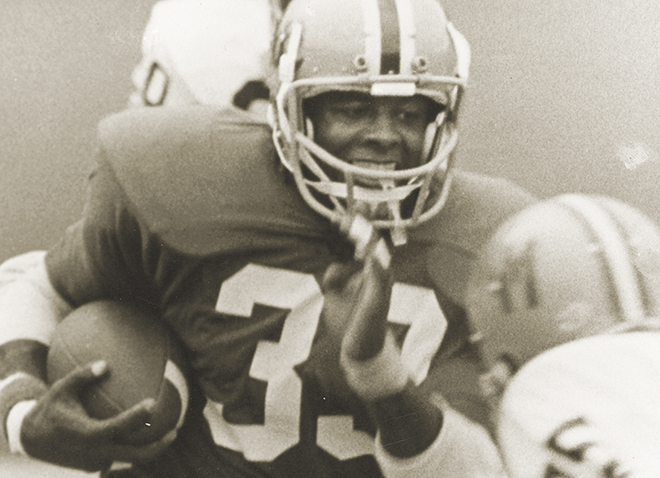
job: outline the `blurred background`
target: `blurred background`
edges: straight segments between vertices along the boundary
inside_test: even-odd
[[[606,193],[630,202],[660,221],[660,195],[656,192],[660,171],[660,128],[660,4],[654,0],[502,0],[495,2],[472,0],[444,0],[447,13],[472,44],[473,56],[470,86],[461,116],[462,127],[458,161],[462,168],[510,178],[542,197],[568,192]],[[0,9],[0,109],[0,260],[31,249],[48,247],[80,215],[84,197],[85,179],[93,160],[96,125],[101,118],[124,108],[131,89],[130,74],[140,57],[140,39],[154,0],[67,0],[4,0]]]
[[[124,0],[68,0],[64,2],[53,0],[4,0],[0,5],[0,112],[0,260],[36,248],[44,248],[56,241],[66,227],[80,216],[84,199],[86,177],[93,163],[96,126],[102,117],[125,108],[131,88],[130,73],[140,58],[141,37],[154,1]]]
[[[660,4],[655,0],[443,0],[449,16],[470,41],[473,51],[470,87],[464,104],[458,162],[463,168],[509,178],[542,197],[568,192],[604,193],[636,205],[660,223],[660,195],[657,191],[660,175],[660,51]],[[93,163],[96,126],[100,118],[124,108],[131,90],[130,73],[140,58],[140,40],[154,0],[4,0],[0,7],[0,215],[0,261],[31,249],[48,247],[80,216],[84,199],[85,179]],[[56,469],[15,468],[10,476],[58,476]],[[0,458],[0,471],[10,465],[8,459]]]

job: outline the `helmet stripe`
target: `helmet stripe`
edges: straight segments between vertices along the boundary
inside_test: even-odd
[[[591,199],[577,195],[563,195],[558,198],[561,203],[567,206],[579,215],[589,226],[596,238],[605,258],[614,289],[617,302],[622,316],[625,321],[634,321],[644,317],[644,304],[639,290],[637,278],[625,239],[621,235],[616,224],[608,212]]]
[[[378,4],[380,12],[381,48],[380,74],[388,74],[392,73],[396,74],[400,74],[401,52],[401,35],[396,0],[378,0]]]
[[[411,0],[396,0],[397,11],[399,19],[400,41],[400,74],[412,74],[412,69],[413,61],[416,54],[415,33],[415,22],[413,8]]]
[[[600,203],[601,207],[609,212],[610,217],[617,227],[627,247],[627,252],[630,260],[633,265],[633,269],[636,279],[640,301],[643,307],[645,318],[654,315],[652,306],[650,302],[649,289],[649,285],[644,274],[638,266],[637,256],[639,252],[634,245],[635,240],[635,232],[628,227],[623,222],[618,212],[612,208],[612,205],[605,200]]]
[[[378,0],[362,0],[361,3],[364,22],[365,44],[365,58],[369,73],[375,75],[380,71],[381,57],[381,30]]]

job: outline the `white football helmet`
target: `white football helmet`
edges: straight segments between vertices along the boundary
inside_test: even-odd
[[[486,245],[472,272],[467,288],[466,305],[470,322],[487,364],[491,369],[506,363],[512,373],[530,359],[543,351],[566,342],[620,328],[629,328],[649,317],[660,316],[660,232],[654,223],[637,209],[611,198],[575,194],[561,196],[533,205],[506,221]]]
[[[130,106],[154,106],[184,104],[199,104],[227,107],[235,103],[235,96],[247,85],[253,89],[261,85],[262,91],[256,91],[257,96],[267,101],[269,94],[265,84],[270,63],[270,48],[275,22],[281,15],[278,2],[271,0],[202,0],[198,1],[182,0],[162,0],[154,5],[142,39],[142,60],[133,71],[132,80],[135,89],[130,99]]]
[[[468,75],[470,51],[467,41],[448,21],[438,0],[293,0],[285,11],[273,51],[279,75],[270,83],[275,99],[272,118],[275,143],[284,166],[291,172],[304,199],[314,210],[338,223],[358,203],[366,203],[375,208],[386,203],[390,218],[373,220],[374,226],[400,231],[429,219],[440,210],[446,199],[451,158],[457,139],[456,121],[461,97]],[[352,165],[332,155],[315,143],[310,121],[303,115],[303,101],[328,91],[360,91],[376,96],[405,96],[422,95],[445,107],[427,129],[424,157],[419,167],[394,171],[376,170]],[[402,211],[401,204],[407,198],[413,202],[408,212]],[[360,187],[365,184],[380,184],[380,188]],[[332,181],[329,176],[340,176],[344,181]]]

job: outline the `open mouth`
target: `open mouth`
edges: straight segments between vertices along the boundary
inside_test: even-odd
[[[395,171],[397,163],[395,162],[391,162],[369,161],[360,160],[352,162],[353,166],[362,167],[368,169],[378,170],[385,171]]]
[[[363,161],[362,160],[351,163],[355,166],[377,171],[393,171],[396,169],[397,163],[393,162]],[[374,178],[362,177],[356,179],[356,184],[364,187],[373,188],[384,189],[393,181]]]

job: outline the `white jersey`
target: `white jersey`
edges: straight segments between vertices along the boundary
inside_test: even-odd
[[[573,478],[650,478],[660,476],[660,332],[645,331],[596,336],[569,343],[543,353],[525,365],[511,381],[502,399],[498,427],[498,437],[502,452],[512,478],[562,477]]]

